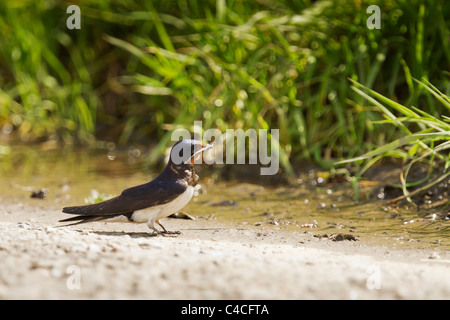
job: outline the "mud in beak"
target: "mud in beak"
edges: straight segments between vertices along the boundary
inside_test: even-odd
[[[190,159],[191,166],[192,165],[193,165],[195,160],[197,157],[197,155],[199,155],[205,151],[206,151],[214,147],[214,145],[213,144],[209,144],[205,145],[202,143],[202,148],[193,154],[186,162],[187,164]]]

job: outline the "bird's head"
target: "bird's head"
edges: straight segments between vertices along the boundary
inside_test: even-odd
[[[187,139],[183,140],[179,141],[172,147],[170,154],[170,160],[173,164],[182,166],[184,165],[193,166],[194,162],[197,157],[201,156],[202,152],[203,152],[213,147],[211,144],[205,145],[201,142],[197,140]]]

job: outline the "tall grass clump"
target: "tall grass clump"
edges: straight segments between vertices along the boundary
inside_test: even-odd
[[[446,180],[450,175],[450,117],[445,115],[436,117],[415,106],[406,107],[352,80],[352,89],[372,104],[381,113],[385,120],[377,121],[373,125],[388,124],[398,130],[400,137],[384,145],[377,147],[361,156],[343,161],[338,164],[353,162],[363,162],[364,164],[358,174],[359,178],[366,170],[385,157],[393,157],[402,159],[404,165],[400,175],[401,187],[403,191],[403,197],[413,204],[411,197],[440,183],[447,184]],[[446,114],[450,115],[450,97],[444,94],[426,80],[420,81],[413,79],[417,84],[431,94],[437,102],[441,104],[447,110]],[[424,163],[428,165],[427,176],[414,181],[408,180],[408,175],[417,163]],[[394,115],[395,110],[399,116]],[[412,192],[410,188],[414,188]]]

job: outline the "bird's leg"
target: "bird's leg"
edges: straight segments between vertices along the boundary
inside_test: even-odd
[[[153,235],[160,235],[164,236],[172,234],[182,234],[178,231],[169,231],[164,228],[160,222],[159,224],[159,220],[156,220],[152,219],[147,222],[147,226],[151,229],[153,230]],[[155,221],[163,230],[164,231],[159,231],[154,225]]]
[[[176,234],[178,235],[182,233],[179,231],[170,231],[166,230],[164,226],[159,222],[159,220],[154,221],[163,229],[163,233],[166,234]]]
[[[151,235],[164,235],[164,233],[156,229],[156,227],[154,225],[155,220],[152,219],[147,222],[147,226],[152,230],[153,230],[153,234]]]

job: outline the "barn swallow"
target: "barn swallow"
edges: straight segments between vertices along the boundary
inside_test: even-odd
[[[213,147],[210,145],[204,145],[199,141],[186,139],[178,142],[171,149],[169,160],[164,170],[153,180],[147,183],[126,189],[118,196],[99,203],[88,205],[68,207],[63,208],[62,212],[70,214],[76,214],[77,216],[61,220],[60,222],[78,221],[72,224],[73,225],[94,221],[116,221],[125,218],[130,222],[144,223],[157,234],[179,234],[179,232],[167,231],[160,222],[161,219],[179,211],[191,200],[199,178],[194,169],[194,161],[205,151]],[[159,225],[163,231],[158,231],[155,227],[155,223]]]

